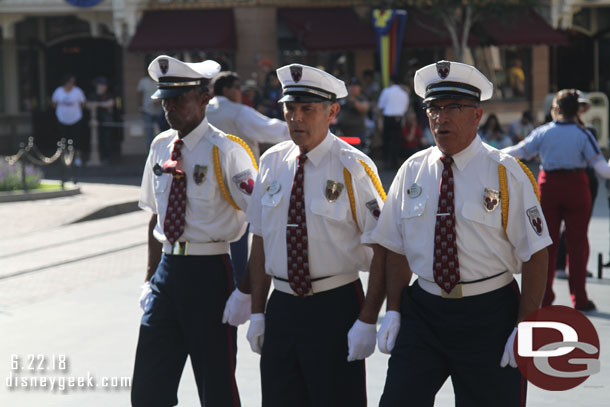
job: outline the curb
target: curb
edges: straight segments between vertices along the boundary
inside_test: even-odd
[[[76,186],[74,187],[70,187],[63,190],[55,191],[29,191],[17,193],[13,192],[0,192],[0,203],[13,202],[47,199],[62,197],[72,196],[76,195],[81,194],[80,187]]]

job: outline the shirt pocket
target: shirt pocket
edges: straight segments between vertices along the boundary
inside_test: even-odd
[[[162,174],[162,175],[154,177],[154,191],[155,195],[162,195],[164,192],[169,190],[171,181],[172,178],[170,174]]]
[[[344,221],[347,217],[348,212],[350,208],[345,204],[341,202],[329,202],[325,199],[320,198],[311,200],[311,211],[315,214],[325,218],[340,222],[340,221]]]
[[[264,235],[266,231],[278,229],[282,216],[281,209],[282,207],[281,202],[284,195],[280,193],[272,194],[265,193],[261,199],[262,214],[261,221],[261,226]]]
[[[408,198],[401,210],[400,217],[400,226],[402,231],[403,239],[402,244],[405,249],[407,256],[426,251],[426,242],[429,242],[430,227],[434,228],[434,224],[430,225],[426,225],[426,219],[430,218],[425,216],[426,210],[430,211],[431,209],[428,203],[428,199],[427,195],[421,195],[416,198]]]
[[[493,212],[487,212],[484,207],[482,202],[478,203],[466,201],[463,205],[461,212],[462,215],[465,219],[476,222],[483,225],[498,229],[502,228],[501,211],[501,205],[498,205]]]

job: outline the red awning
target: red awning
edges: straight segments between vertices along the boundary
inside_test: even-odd
[[[213,50],[236,51],[236,39],[233,14],[232,9],[214,9],[212,10],[164,10],[146,11],[139,24],[136,32],[129,46],[129,51],[192,50]]]
[[[533,10],[529,8],[521,8],[516,13],[485,20],[479,23],[480,26],[490,38],[489,39],[491,44],[500,46],[505,45],[534,45],[538,44],[555,45],[564,45],[568,44],[567,38],[561,33],[554,29],[539,15]]]
[[[376,45],[375,34],[371,26],[372,20],[362,21],[352,9],[348,8],[284,8],[278,10],[278,15],[281,20],[295,35],[304,48],[311,51],[370,49],[374,49]]]
[[[407,18],[403,43],[404,48],[452,47],[451,38],[449,32],[443,23],[439,20],[416,9],[410,8],[407,12]],[[468,46],[476,46],[480,42],[476,35],[471,31],[468,38]]]

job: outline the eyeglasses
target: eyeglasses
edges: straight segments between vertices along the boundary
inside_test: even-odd
[[[429,117],[433,119],[437,119],[440,115],[441,110],[442,112],[443,110],[448,117],[454,117],[461,112],[461,108],[478,108],[478,105],[471,105],[455,103],[451,103],[444,106],[431,106],[423,107]]]

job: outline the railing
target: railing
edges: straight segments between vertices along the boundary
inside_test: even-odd
[[[61,187],[63,190],[67,173],[66,169],[72,170],[72,165],[74,160],[74,154],[73,141],[70,139],[67,140],[64,138],[57,142],[57,149],[53,155],[48,157],[41,153],[34,143],[34,137],[29,137],[27,143],[20,143],[20,148],[18,152],[12,156],[4,157],[10,166],[20,163],[22,169],[21,174],[22,190],[27,191],[26,174],[26,160],[33,164],[42,167],[58,162],[61,169],[60,173]],[[72,177],[74,182],[76,182],[75,173],[72,171]]]

